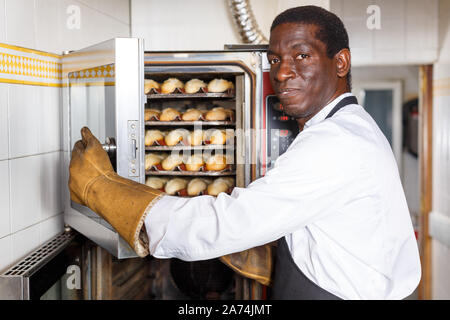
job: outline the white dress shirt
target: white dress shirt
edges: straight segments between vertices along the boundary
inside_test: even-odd
[[[277,159],[273,167],[265,176],[254,181],[246,188],[235,187],[231,195],[221,193],[218,197],[204,196],[189,198],[165,196],[150,209],[145,222],[151,254],[158,258],[177,258],[188,261],[209,259],[265,244],[285,236],[294,261],[303,273],[318,286],[343,299],[402,299],[412,293],[417,286],[421,276],[421,270],[417,244],[396,163],[390,145],[370,115],[358,104],[349,105],[341,109],[330,118],[325,119],[328,114],[341,99],[352,94],[346,93],[335,99],[307,122],[286,152]]]

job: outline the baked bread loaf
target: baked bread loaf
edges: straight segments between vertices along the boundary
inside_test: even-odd
[[[225,130],[221,129],[212,128],[212,129],[205,130],[203,134],[203,141],[206,143],[204,144],[222,145],[226,143],[226,135]]]
[[[150,153],[145,155],[145,170],[150,170],[152,167],[157,165],[161,163],[161,162],[165,157],[165,155],[156,153]]]
[[[187,82],[186,83],[184,88],[186,93],[190,94],[195,93],[197,93],[201,88],[205,88],[207,87],[206,83],[201,80],[197,79],[192,79]]]
[[[226,156],[222,154],[217,154],[210,156],[205,162],[205,167],[206,171],[220,171],[225,169],[227,165]]]
[[[166,80],[165,80],[162,85],[161,88],[161,93],[165,94],[169,94],[174,92],[177,88],[179,89],[183,89],[184,87],[184,85],[179,79],[175,78],[170,78]]]
[[[233,89],[234,87],[233,83],[224,79],[214,79],[209,82],[207,87],[208,91],[209,92],[216,93],[220,93],[224,92],[229,89]]]
[[[161,88],[161,85],[157,82],[151,79],[145,79],[144,82],[144,90],[145,94],[147,94],[152,90],[150,89],[155,89],[159,92]]]
[[[194,146],[198,146],[202,144],[203,140],[203,131],[200,129],[196,129],[192,131],[191,131],[188,137],[188,141],[189,145]]]
[[[155,189],[163,191],[166,183],[169,179],[164,177],[148,177],[146,180],[146,185]]]
[[[188,138],[190,134],[188,130],[184,129],[180,128],[182,129],[176,129],[169,132],[165,137],[165,142],[167,146],[173,146],[177,145],[180,141],[187,145],[189,144],[188,139]]]
[[[227,192],[230,188],[234,186],[234,179],[232,178],[217,178],[219,179],[215,179],[212,183],[208,185],[207,190],[208,195],[216,196],[220,193],[223,192]]]
[[[145,146],[151,146],[155,144],[156,142],[160,141],[164,141],[164,133],[159,130],[147,130],[145,136],[145,143],[144,141]]]
[[[200,169],[204,164],[204,162],[202,154],[194,154],[187,158],[187,159],[185,162],[185,166],[187,171],[199,171]]]
[[[153,109],[145,109],[144,118],[145,121],[158,120],[161,113],[159,110]]]
[[[183,163],[183,159],[182,155],[178,154],[171,154],[163,160],[161,164],[162,169],[165,171],[171,171],[175,169],[175,168]]]
[[[180,112],[173,108],[165,108],[160,115],[159,118],[160,121],[173,121],[180,117]]]
[[[224,107],[216,107],[206,112],[204,116],[207,121],[223,121],[228,119],[232,119],[234,114],[233,110],[222,108]]]
[[[191,108],[187,110],[182,114],[181,119],[184,121],[198,121],[202,116],[202,112],[199,110],[192,108]]]
[[[207,189],[208,184],[206,180],[201,178],[194,178],[188,183],[187,188],[187,192],[188,196],[197,196],[199,195]]]
[[[187,182],[185,179],[179,178],[173,178],[166,182],[165,187],[165,193],[167,193],[169,195],[174,195],[178,192],[186,188],[187,186]]]

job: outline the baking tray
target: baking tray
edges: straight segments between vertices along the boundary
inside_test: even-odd
[[[210,176],[214,177],[219,176],[227,176],[236,175],[236,171],[232,170],[232,171],[182,171],[165,171],[147,170],[146,173],[147,176]]]
[[[155,145],[157,146],[146,146],[145,149],[147,151],[163,151],[184,150],[212,150],[225,149],[229,150],[234,149],[234,145],[212,145],[190,146],[179,145],[175,146],[161,146]]]
[[[145,125],[148,126],[187,126],[185,125],[194,126],[196,125],[201,126],[234,126],[237,124],[233,121],[184,121],[178,120],[180,121],[145,121]]]

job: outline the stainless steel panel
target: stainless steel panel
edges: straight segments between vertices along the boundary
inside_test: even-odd
[[[64,93],[67,97],[63,99],[65,106],[69,110],[68,117],[65,121],[64,138],[67,143],[69,154],[64,164],[64,169],[68,170],[70,159],[70,152],[75,142],[80,139],[80,130],[82,126],[88,125],[102,144],[109,138],[113,138],[116,142],[114,163],[118,175],[143,183],[145,178],[144,171],[144,160],[141,150],[141,142],[144,138],[143,112],[144,106],[143,83],[143,40],[131,38],[116,38],[78,51],[69,53],[63,57],[63,81],[65,86]],[[65,206],[65,222],[119,258],[137,257],[135,253],[107,222],[86,207],[70,203]]]

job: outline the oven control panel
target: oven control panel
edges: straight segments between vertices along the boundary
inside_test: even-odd
[[[284,112],[283,107],[278,99],[275,95],[268,95],[266,98],[266,106],[267,150],[267,169],[271,168],[278,157],[286,151],[299,132],[298,124],[293,117],[291,117]]]

